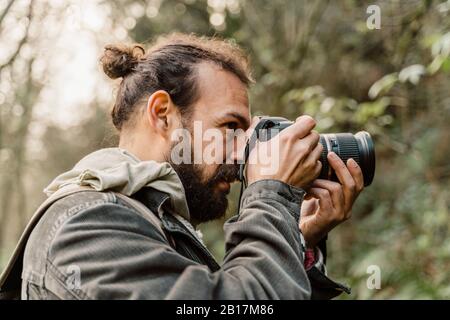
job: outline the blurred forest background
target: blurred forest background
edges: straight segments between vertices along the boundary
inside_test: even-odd
[[[105,44],[119,42],[150,42],[155,36],[173,31],[191,32],[234,39],[250,53],[256,82],[251,89],[251,105],[254,114],[282,115],[293,119],[300,114],[308,114],[318,119],[318,130],[322,132],[369,131],[375,140],[377,167],[374,183],[363,192],[355,206],[352,219],[332,232],[328,239],[329,252],[328,269],[331,276],[353,286],[353,293],[343,299],[394,298],[450,298],[450,160],[450,1],[414,0],[369,1],[229,0],[185,0],[59,1],[0,0],[0,267],[4,265],[29,217],[44,198],[43,189],[56,175],[70,168],[84,155],[98,148],[116,145],[117,137],[109,117],[117,84],[107,80],[100,70],[98,59]],[[224,254],[222,220],[202,227],[208,245],[220,261]],[[367,288],[368,268],[371,264],[381,268],[381,290]],[[367,24],[369,5],[378,5],[381,10],[381,29],[370,29]],[[238,188],[233,189],[229,217],[236,211]]]

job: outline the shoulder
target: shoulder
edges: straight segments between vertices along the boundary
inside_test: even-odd
[[[60,251],[72,247],[77,243],[81,244],[91,237],[109,239],[114,240],[125,234],[136,234],[155,239],[159,241],[164,241],[163,237],[152,223],[140,215],[136,210],[129,206],[112,192],[104,192],[86,191],[70,195],[56,201],[48,208],[31,233],[27,246],[27,250],[48,258]]]
[[[49,207],[32,232],[25,249],[22,277],[25,281],[41,287],[45,286],[50,291],[62,297],[68,297],[88,298],[90,290],[97,287],[97,276],[113,277],[117,271],[117,266],[125,263],[124,271],[131,269],[129,263],[135,263],[142,252],[148,252],[156,248],[169,248],[163,237],[152,223],[146,219],[111,192],[98,192],[88,191],[74,194],[58,200]],[[65,286],[71,279],[73,271],[80,270],[83,280],[80,290],[70,290]]]

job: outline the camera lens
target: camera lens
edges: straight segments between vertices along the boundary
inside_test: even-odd
[[[335,181],[339,181],[338,180],[334,171],[329,164],[327,158],[327,154],[332,151],[334,152],[346,163],[349,158],[353,158],[359,165],[362,171],[364,179],[364,185],[367,186],[371,184],[374,176],[375,168],[375,154],[373,141],[369,133],[364,131],[360,131],[354,135],[350,133],[342,133],[320,134],[320,142],[324,148],[321,156],[322,168],[319,178]]]

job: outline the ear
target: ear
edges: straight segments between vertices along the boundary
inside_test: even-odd
[[[146,111],[147,119],[151,128],[155,131],[160,135],[166,139],[170,139],[171,132],[180,126],[180,116],[179,112],[177,108],[173,103],[169,95],[166,91],[162,90],[158,90],[151,95],[148,100],[147,105]]]

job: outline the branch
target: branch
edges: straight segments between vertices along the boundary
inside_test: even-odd
[[[308,52],[311,37],[313,36],[321,20],[323,15],[327,8],[329,4],[329,0],[325,0],[327,1],[322,1],[316,2],[315,6],[312,11],[307,23],[305,32],[301,33],[298,33],[302,35],[302,39],[295,49],[295,51],[298,51],[299,53],[296,60],[292,61],[290,67],[293,68],[293,67],[300,68]]]
[[[18,55],[21,49],[28,39],[30,27],[31,23],[32,15],[33,0],[31,0],[30,3],[28,13],[27,15],[28,19],[28,23],[24,35],[20,41],[15,51],[7,61],[1,65],[0,66],[0,73],[6,67],[10,65],[14,62]]]

